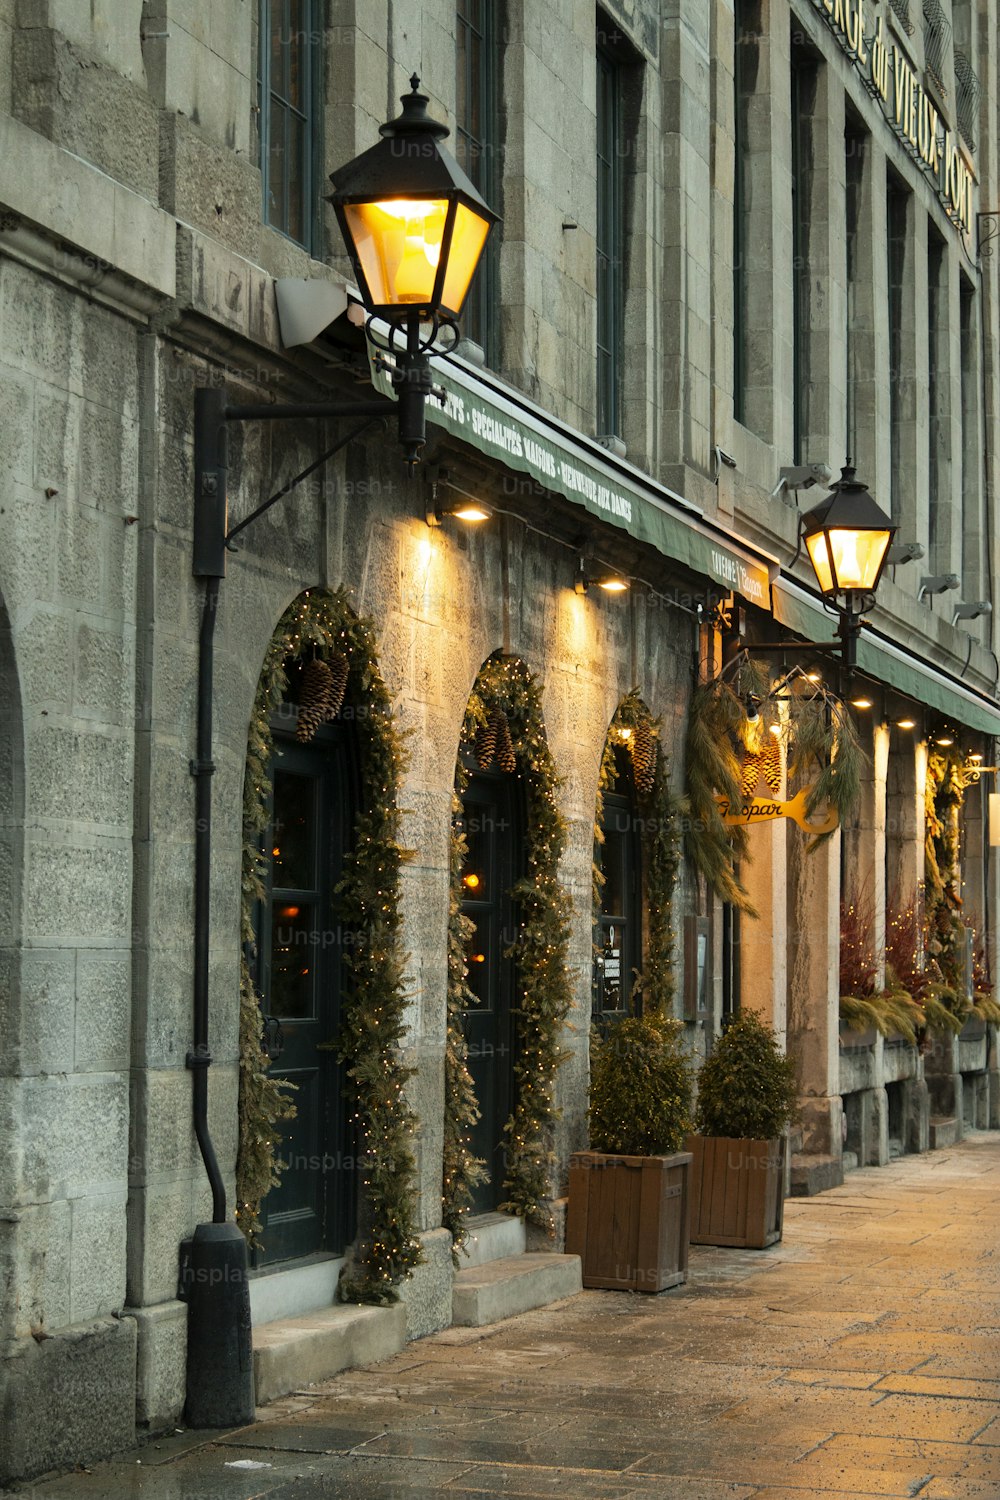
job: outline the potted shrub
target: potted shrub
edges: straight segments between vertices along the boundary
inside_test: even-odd
[[[690,1153],[681,1149],[690,1126],[691,1075],[679,1041],[680,1024],[655,1014],[621,1020],[605,1038],[595,1038],[592,1050],[590,1112],[591,1150],[574,1154],[570,1162],[566,1249],[581,1256],[583,1286],[657,1292],[686,1281],[690,1222],[689,1193]]]
[[[773,1031],[751,1010],[742,1010],[731,1023],[699,1071],[695,1135],[688,1141],[692,1152],[692,1243],[763,1248],[781,1239],[784,1187],[785,1131],[795,1109],[796,1092],[794,1061],[780,1052]]]

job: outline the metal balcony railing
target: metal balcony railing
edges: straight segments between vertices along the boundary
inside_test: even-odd
[[[954,66],[957,100],[957,116],[959,132],[971,152],[976,150],[976,132],[981,91],[980,82],[965,51],[957,46],[954,50]]]
[[[947,94],[947,85],[945,69],[951,32],[951,26],[938,0],[923,0],[925,60],[927,70],[942,94]]]
[[[892,10],[898,20],[908,36],[912,36],[915,28],[910,16],[910,0],[890,0]]]

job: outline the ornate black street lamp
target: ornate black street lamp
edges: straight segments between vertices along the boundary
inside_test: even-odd
[[[865,485],[856,480],[854,467],[847,465],[828,498],[802,517],[802,535],[821,593],[839,612],[844,667],[850,672],[855,667],[862,615],[874,607],[875,595],[897,527],[879,507]],[[843,606],[838,602],[843,594]]]
[[[222,387],[195,392],[193,574],[206,580],[200,632],[196,756],[189,765],[195,781],[194,1043],[186,1064],[192,1070],[194,1128],[212,1191],[214,1217],[181,1246],[181,1288],[189,1304],[186,1421],[193,1427],[233,1426],[253,1420],[254,1406],[246,1239],[227,1215],[225,1187],[208,1127],[209,936],[214,629],[227,552],[234,537],[379,418],[395,417],[407,464],[415,465],[425,441],[425,404],[434,389],[428,356],[443,326],[454,329],[489,234],[497,218],[441,143],[448,128],[429,117],[415,75],[401,115],[381,128],[383,141],[332,175],[335,190],[331,197],[357,275],[359,291],[368,313],[366,336],[377,343],[376,319],[388,325],[384,349],[398,403],[386,399],[288,404],[234,404]],[[229,423],[347,417],[359,424],[234,527],[228,524],[228,427]]]

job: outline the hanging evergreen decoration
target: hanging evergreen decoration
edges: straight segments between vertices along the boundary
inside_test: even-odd
[[[572,998],[567,966],[570,898],[558,880],[558,869],[566,838],[566,828],[555,799],[559,781],[545,735],[540,689],[530,671],[517,659],[496,654],[483,665],[469,699],[461,734],[455,786],[460,799],[470,780],[463,758],[473,756],[479,765],[480,733],[495,724],[498,767],[523,782],[525,807],[524,869],[511,894],[518,914],[518,933],[507,954],[515,962],[516,982],[513,1113],[505,1125],[507,1173],[502,1208],[552,1232],[551,1200],[556,1119],[555,1085],[558,1069],[568,1055],[561,1046],[562,1031]],[[443,1208],[446,1223],[461,1226],[471,1187],[468,1133],[473,1122],[471,1088],[460,1036],[463,1012],[469,1005],[464,941],[469,933],[453,918],[450,935],[462,946],[449,966],[448,1047],[455,1061],[446,1095],[446,1136],[452,1140],[451,1170],[443,1182]],[[452,901],[461,904],[461,851],[453,844]],[[509,755],[503,737],[499,713],[505,717],[510,738]],[[456,1140],[464,1149],[464,1156],[454,1148]]]
[[[960,823],[964,794],[961,765],[956,755],[934,751],[928,755],[925,789],[925,942],[927,954],[937,963],[946,984],[959,993],[964,993],[966,925],[962,918],[962,902],[960,894]]]
[[[296,732],[296,739],[302,743],[310,743],[321,724],[327,720],[332,686],[332,677],[330,669],[326,662],[320,658],[312,658],[304,664],[301,675]]]
[[[254,943],[253,908],[265,893],[266,859],[259,842],[268,825],[269,776],[273,745],[270,720],[285,698],[289,672],[301,662],[300,691],[311,662],[322,658],[335,685],[341,675],[352,700],[366,709],[356,717],[362,790],[353,843],[336,890],[334,918],[356,938],[343,960],[346,971],[341,1033],[334,1043],[347,1070],[363,1167],[363,1223],[349,1276],[339,1288],[344,1299],[385,1303],[396,1299],[398,1283],[421,1261],[411,1143],[417,1124],[404,1092],[413,1071],[399,1060],[406,1004],[399,896],[400,868],[408,853],[401,845],[397,793],[405,763],[403,740],[393,721],[391,703],[377,668],[371,625],[354,617],[344,593],[315,590],[300,595],[283,615],[268,648],[251,717],[244,788],[244,838],[242,928],[244,944]],[[260,1200],[275,1180],[279,1119],[288,1117],[289,1101],[282,1085],[269,1077],[262,1044],[260,1006],[250,984],[241,1011],[240,1140],[237,1168],[237,1218],[252,1243],[259,1231]]]
[[[599,770],[594,832],[595,852],[603,845],[604,796],[615,791],[620,776],[617,750],[624,747],[631,764],[642,825],[643,903],[646,915],[646,960],[642,973],[636,977],[633,993],[641,996],[643,1014],[671,1017],[675,992],[673,898],[680,862],[679,822],[685,806],[672,792],[669,782],[669,762],[659,745],[659,720],[655,720],[635,689],[620,702],[610,725]],[[593,903],[595,926],[599,915],[604,878],[596,857],[593,868]]]
[[[475,1187],[487,1179],[485,1164],[473,1154],[470,1133],[481,1115],[468,1065],[468,1047],[464,1029],[464,1012],[478,1002],[468,983],[467,953],[476,924],[462,912],[462,875],[467,855],[467,843],[460,821],[463,804],[453,793],[450,847],[450,883],[447,963],[448,967],[442,1196],[442,1222],[453,1237],[453,1263],[460,1265],[458,1252],[467,1238],[466,1222],[471,1209]]]
[[[748,857],[749,842],[746,828],[723,823],[717,797],[736,807],[745,799],[745,779],[757,772],[773,787],[775,755],[768,738],[786,745],[790,781],[817,773],[805,803],[805,816],[810,819],[825,804],[835,809],[842,824],[851,816],[859,800],[864,755],[847,707],[821,684],[813,682],[797,666],[772,685],[767,668],[743,652],[713,681],[698,687],[692,697],[686,748],[686,787],[690,813],[684,850],[719,898],[756,917],[747,889],[736,876],[735,863]],[[811,853],[828,839],[832,833],[816,833],[807,845]]]

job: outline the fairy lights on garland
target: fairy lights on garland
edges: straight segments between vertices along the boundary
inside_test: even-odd
[[[453,793],[450,847],[450,879],[447,966],[448,973],[445,1066],[445,1095],[442,1176],[442,1224],[453,1236],[453,1261],[459,1266],[458,1252],[467,1237],[466,1222],[472,1206],[474,1189],[488,1178],[485,1164],[475,1156],[471,1144],[471,1131],[481,1115],[468,1065],[468,1046],[464,1028],[463,1012],[478,1002],[468,983],[467,949],[476,926],[462,911],[462,874],[467,855],[467,842],[460,824],[462,805],[458,795]]]
[[[524,873],[510,892],[519,915],[518,934],[508,953],[516,965],[515,1052],[513,1063],[515,1106],[505,1126],[507,1172],[501,1209],[518,1215],[550,1232],[554,1133],[558,1110],[555,1100],[556,1074],[568,1055],[561,1046],[562,1029],[572,1000],[567,964],[570,899],[558,880],[558,865],[566,843],[566,827],[554,798],[559,781],[545,735],[539,686],[525,665],[516,659],[495,654],[482,667],[469,700],[461,733],[455,792],[460,799],[470,780],[462,756],[475,754],[477,733],[496,725],[498,711],[506,717],[514,753],[514,775],[523,783],[525,804]],[[453,919],[449,938],[462,945],[449,965],[448,1045],[455,1065],[446,1095],[446,1137],[454,1144],[443,1184],[444,1220],[462,1238],[462,1219],[471,1197],[469,1132],[474,1121],[474,1098],[459,1035],[463,1011],[469,1005],[464,964],[464,930]],[[452,905],[461,902],[461,850],[452,842]]]
[[[595,819],[595,845],[598,849],[603,842],[602,830],[605,794],[613,792],[619,778],[616,750],[623,746],[630,759],[643,828],[642,847],[644,876],[643,899],[646,916],[646,961],[638,982],[645,1014],[672,1015],[675,989],[672,901],[680,863],[679,818],[683,806],[670,789],[668,760],[659,744],[659,720],[655,720],[635,690],[623,697],[611,722],[599,771]],[[594,920],[600,912],[603,876],[596,858],[594,864]]]
[[[347,702],[365,707],[356,717],[362,793],[353,842],[335,893],[335,917],[355,938],[343,957],[345,983],[340,1034],[333,1043],[346,1067],[359,1137],[358,1158],[363,1165],[361,1225],[349,1275],[341,1281],[343,1299],[383,1303],[396,1300],[398,1283],[421,1261],[411,1144],[417,1123],[404,1092],[413,1071],[399,1060],[406,1005],[399,891],[400,868],[408,853],[401,845],[397,793],[405,763],[402,737],[395,725],[388,695],[378,672],[372,628],[352,614],[345,592],[310,591],[297,598],[281,618],[266,654],[250,724],[244,792],[242,926],[244,942],[254,942],[253,907],[264,896],[267,862],[259,840],[268,825],[272,738],[270,719],[284,699],[289,665],[315,654],[332,659],[342,654],[348,660]],[[278,1121],[289,1116],[289,1100],[278,1082],[269,1078],[261,1040],[261,1015],[250,983],[241,1009],[240,1142],[237,1169],[238,1220],[251,1240],[259,1231],[260,1201],[277,1179]]]

